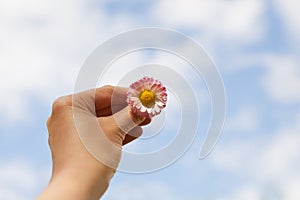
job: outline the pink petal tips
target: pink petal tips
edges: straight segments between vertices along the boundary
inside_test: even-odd
[[[160,81],[156,80],[155,80],[151,77],[145,77],[131,84],[127,93],[127,103],[128,103],[130,107],[132,112],[139,116],[147,118],[151,118],[159,114],[160,114],[161,110],[166,107],[167,96],[166,89],[161,83]]]

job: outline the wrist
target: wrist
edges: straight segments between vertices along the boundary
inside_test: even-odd
[[[93,171],[85,169],[79,168],[71,168],[57,171],[53,172],[50,182],[46,190],[42,193],[40,197],[47,196],[49,200],[52,199],[56,199],[60,200],[61,199],[65,200],[69,199],[76,200],[76,199],[80,200],[84,199],[91,200],[98,200],[104,193],[109,185],[109,183],[114,173],[114,170],[103,165],[103,166],[97,168],[97,171]]]

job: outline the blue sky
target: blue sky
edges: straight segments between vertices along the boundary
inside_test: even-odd
[[[190,80],[197,95],[202,118],[199,134],[190,149],[173,165],[153,173],[138,175],[117,173],[103,199],[129,200],[142,199],[182,199],[243,200],[264,199],[292,200],[300,198],[300,175],[299,171],[300,161],[300,67],[299,53],[300,35],[300,18],[298,12],[300,5],[296,0],[236,0],[230,1],[222,0],[198,1],[194,0],[137,1],[132,2],[83,0],[70,1],[2,0],[0,4],[0,86],[2,94],[0,100],[0,199],[10,200],[19,199],[33,199],[47,184],[51,168],[50,152],[47,145],[47,133],[45,122],[51,110],[51,104],[56,97],[73,92],[77,75],[83,62],[92,51],[103,42],[117,34],[136,28],[153,26],[178,30],[195,40],[204,47],[218,68],[223,78],[227,96],[227,116],[223,134],[214,151],[205,160],[198,160],[197,156],[205,134],[205,126],[209,121],[210,108],[209,97],[202,80]],[[181,62],[160,53],[148,57],[136,54],[123,59],[116,66],[130,66],[147,61],[160,61],[174,66]],[[137,141],[127,149],[137,150],[145,145],[145,149],[155,149],[159,143],[166,144],[171,137],[159,137],[157,141]],[[117,75],[109,75],[107,80],[119,80]],[[172,135],[172,130],[164,129],[166,136]],[[166,120],[177,120],[170,117]]]

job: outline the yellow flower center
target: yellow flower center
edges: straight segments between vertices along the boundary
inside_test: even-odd
[[[143,105],[148,108],[152,107],[155,103],[156,97],[154,93],[152,91],[148,90],[144,90],[143,93],[142,91],[139,97],[140,100]]]

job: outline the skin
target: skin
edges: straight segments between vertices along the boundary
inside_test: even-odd
[[[72,95],[57,98],[53,103],[51,116],[47,119],[47,125],[49,136],[49,145],[51,150],[52,160],[52,176],[46,189],[39,195],[38,200],[61,200],[77,200],[92,200],[99,199],[104,193],[108,187],[110,181],[116,170],[105,165],[94,158],[86,149],[81,142],[78,135],[74,121],[73,114],[74,109],[83,109],[85,113],[88,112],[88,108],[80,108],[73,105],[72,99]],[[113,144],[120,148],[121,155],[121,147],[134,140],[143,133],[141,126],[150,123],[150,119],[141,119],[130,112],[127,106],[126,99],[127,88],[122,88],[110,86],[105,86],[95,90],[95,113],[90,112],[97,120],[103,129],[105,134]],[[136,123],[136,127],[132,127],[132,131],[128,134],[124,133],[120,127],[115,123],[112,113],[112,106],[117,109],[118,113],[124,116],[126,120],[132,120]],[[75,95],[83,97],[92,95],[90,91],[86,91]],[[112,93],[117,96],[117,100],[112,104]]]

